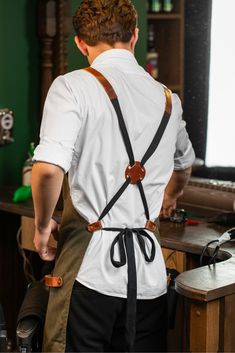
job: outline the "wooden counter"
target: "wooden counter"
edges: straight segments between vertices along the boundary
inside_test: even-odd
[[[177,291],[181,294],[189,298],[204,301],[210,301],[216,299],[222,295],[220,294],[227,295],[232,294],[235,290],[235,241],[222,246],[218,256],[220,261],[222,261],[213,266],[214,265],[200,267],[186,272],[177,277]],[[183,251],[187,253],[200,255],[207,242],[217,239],[226,229],[225,227],[213,225],[203,222],[195,226],[190,226],[178,225],[168,222],[161,222],[161,243],[163,247]],[[210,248],[214,248],[213,243]]]
[[[34,217],[33,204],[32,200],[31,199],[26,201],[26,202],[17,203],[13,203],[12,199],[13,197],[14,191],[17,189],[13,187],[8,187],[0,189],[0,211],[4,211],[10,213],[16,214],[22,216],[33,218]],[[61,211],[56,211],[54,215],[55,215],[55,219],[60,219]]]
[[[161,240],[162,247],[186,253],[187,259],[186,268],[189,270],[180,274],[177,278],[176,285],[177,292],[183,296],[185,301],[185,320],[187,327],[184,347],[184,351],[197,352],[213,352],[222,351],[231,352],[235,350],[235,247],[232,242],[222,247],[219,254],[220,262],[213,266],[209,266],[197,267],[199,262],[198,260],[203,248],[209,241],[217,239],[225,230],[224,227],[213,225],[202,221],[196,226],[179,225],[166,221],[162,221],[160,226]],[[6,189],[0,192],[0,211],[28,217],[33,217],[32,201],[19,204],[13,204],[11,200],[12,199],[13,189]],[[57,211],[55,216],[59,219],[61,212]]]
[[[184,350],[192,352],[235,352],[235,247],[235,243],[231,242],[222,246],[219,255],[220,262],[214,265],[200,267],[181,273],[176,280],[176,290],[184,297],[187,332],[188,337],[185,340]],[[225,231],[224,227],[212,225],[203,222],[196,226],[187,226],[177,225],[166,222],[161,222],[161,230],[162,246],[186,252],[188,260],[194,256],[200,255],[205,244],[210,241],[216,239]],[[198,265],[188,265],[187,269]]]

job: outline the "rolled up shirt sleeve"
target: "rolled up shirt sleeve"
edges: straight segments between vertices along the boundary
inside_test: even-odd
[[[174,170],[182,170],[192,166],[193,162],[194,164],[195,156],[194,150],[193,148],[186,129],[186,123],[182,118],[182,109],[180,101],[178,97],[176,96],[178,100],[179,116],[180,121],[179,126],[176,143],[176,149],[174,157]]]
[[[44,162],[56,165],[62,168],[67,173],[70,168],[74,152],[75,144],[78,137],[82,122],[79,105],[78,102],[70,88],[64,76],[60,76],[54,80],[48,92],[44,107],[40,133],[40,144],[36,147],[33,159],[34,162]]]

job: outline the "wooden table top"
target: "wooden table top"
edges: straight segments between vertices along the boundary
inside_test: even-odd
[[[179,293],[189,298],[204,301],[210,301],[229,294],[235,293],[235,244],[231,243],[222,246],[219,256],[223,261],[218,263],[214,266],[203,266],[183,273],[178,276],[176,282],[176,288]],[[217,239],[227,228],[202,221],[197,225],[192,226],[177,224],[167,221],[161,221],[160,227],[161,239],[161,245],[164,247],[188,253],[200,255],[204,247],[209,241]],[[13,204],[12,199],[14,188],[5,188],[0,190],[0,211],[3,211],[29,217],[34,217],[32,200],[23,203]],[[55,211],[55,218],[59,219],[61,215],[61,211]]]
[[[33,218],[34,216],[33,204],[32,199],[30,199],[24,202],[18,203],[13,203],[12,199],[13,197],[14,191],[17,189],[13,187],[8,187],[0,189],[0,211],[4,211],[22,216]],[[56,210],[55,213],[55,219],[59,220],[61,215],[61,211]]]

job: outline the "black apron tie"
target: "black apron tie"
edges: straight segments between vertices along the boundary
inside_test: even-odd
[[[136,234],[139,246],[144,257],[146,262],[151,262],[154,260],[156,251],[154,241],[146,231],[144,228],[103,228],[103,230],[110,231],[119,231],[118,235],[116,236],[111,245],[110,252],[110,258],[112,263],[114,267],[118,268],[123,266],[127,264],[127,274],[128,278],[127,290],[126,323],[126,339],[128,343],[129,347],[128,348],[130,352],[133,352],[136,332],[136,318],[137,296],[137,280],[136,265],[134,248],[134,244],[133,233]],[[114,260],[114,250],[116,245],[118,245],[120,260]],[[144,238],[147,238],[151,244],[151,248],[150,255],[148,255]]]

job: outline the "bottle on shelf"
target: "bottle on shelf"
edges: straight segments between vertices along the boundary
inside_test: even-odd
[[[150,13],[151,7],[151,1],[150,0],[146,0],[146,5],[147,13]]]
[[[31,142],[29,146],[28,155],[28,157],[23,166],[22,175],[22,186],[18,187],[14,193],[13,196],[13,202],[16,203],[22,202],[26,201],[32,197],[31,182],[31,176],[32,172],[33,160],[34,151],[35,147],[33,142]]]
[[[156,43],[155,28],[153,23],[150,23],[148,27],[148,41],[147,60],[147,72],[155,79],[159,78],[158,77],[158,63],[159,55],[156,48]]]
[[[150,12],[153,13],[157,13],[161,12],[162,8],[162,4],[161,0],[152,0],[150,4]]]
[[[171,0],[163,0],[163,11],[166,12],[172,12],[173,8],[173,1]]]

